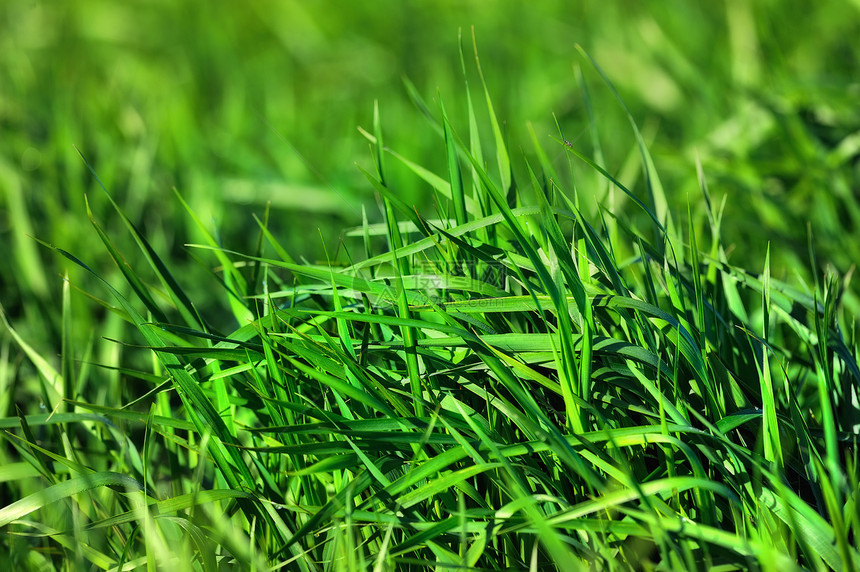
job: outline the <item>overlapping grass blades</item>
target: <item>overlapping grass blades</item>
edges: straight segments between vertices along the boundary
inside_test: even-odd
[[[485,109],[481,114],[467,97],[468,141],[464,141],[440,101],[438,114],[423,106],[437,129],[447,171],[438,175],[383,146],[384,116],[375,108],[371,140],[376,173],[365,172],[382,198],[386,249],[374,253],[370,224],[356,230],[366,257],[343,264],[299,265],[260,220],[265,249],[251,255],[222,249],[201,222],[200,256],[215,253],[225,308],[237,322],[233,332],[214,331],[133,224],[125,219],[162,289],[150,285],[142,270],[132,268],[94,220],[94,229],[128,282],[128,289],[105,283],[122,317],[137,327],[148,351],[159,357],[149,371],[126,369],[123,374],[146,386],[131,407],[103,407],[72,400],[74,360],[66,359],[61,373],[37,361],[48,387],[68,401],[57,415],[1,419],[0,427],[19,430],[8,438],[35,472],[55,483],[0,510],[0,523],[13,532],[37,531],[71,554],[75,539],[86,547],[76,558],[104,569],[126,569],[129,564],[204,569],[214,566],[284,566],[301,570],[402,569],[674,569],[791,568],[853,570],[858,568],[857,386],[856,340],[844,336],[833,282],[805,296],[763,273],[731,267],[720,242],[720,213],[711,212],[707,187],[700,176],[710,219],[698,221],[690,208],[685,243],[659,187],[655,165],[635,128],[653,208],[567,140],[557,146],[599,173],[648,212],[649,227],[639,228],[610,211],[591,221],[579,211],[577,197],[543,159],[528,181],[514,180],[506,142],[479,67]],[[428,220],[399,199],[388,174],[387,160],[399,161],[433,188],[439,205],[438,220]],[[44,448],[31,429],[37,426],[65,432],[78,425],[123,445],[118,455]],[[60,498],[71,516],[49,528],[23,518]],[[484,116],[489,118],[492,141],[479,139]],[[190,557],[178,559],[164,551],[175,543]],[[115,428],[119,425],[144,434],[144,443]],[[100,495],[92,490],[119,484],[124,490]],[[148,413],[137,410],[141,400],[156,403]],[[0,468],[13,479],[23,468]],[[484,164],[491,148],[495,167]]]

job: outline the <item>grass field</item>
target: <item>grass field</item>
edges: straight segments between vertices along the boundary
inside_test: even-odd
[[[0,570],[105,570],[521,570],[860,570],[858,292],[852,274],[860,253],[860,46],[860,4],[853,2],[588,3],[384,2],[367,3],[35,2],[12,0],[0,8],[0,430]]]

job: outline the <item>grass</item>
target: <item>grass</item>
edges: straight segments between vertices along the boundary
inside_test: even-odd
[[[495,569],[858,569],[858,381],[855,290],[850,283],[854,202],[855,118],[845,91],[814,88],[806,94],[755,89],[756,64],[735,65],[739,90],[730,98],[703,81],[682,84],[703,97],[741,104],[704,138],[688,136],[677,148],[637,121],[643,101],[628,102],[606,61],[583,51],[577,75],[583,117],[573,124],[562,114],[551,137],[532,124],[520,133],[506,123],[491,80],[500,66],[484,53],[482,70],[466,37],[447,81],[453,97],[407,85],[417,112],[390,119],[385,104],[375,106],[361,132],[372,153],[359,169],[381,207],[308,262],[281,233],[277,207],[261,208],[238,249],[204,216],[199,192],[175,192],[175,236],[145,216],[144,203],[118,194],[102,166],[111,161],[82,147],[66,177],[90,180],[85,216],[64,231],[61,224],[12,249],[21,276],[4,299],[1,388],[0,562],[9,569]],[[16,230],[34,230],[20,191],[5,196]],[[658,51],[678,78],[694,72],[667,40]],[[735,43],[743,44],[749,11],[727,11]],[[54,295],[45,253],[66,276],[51,306],[38,303]],[[190,245],[193,267],[170,246],[176,238]],[[748,189],[754,199],[742,207],[725,188]],[[151,166],[159,155],[144,145],[140,161]],[[171,158],[194,159],[191,145]],[[815,18],[828,21],[836,13],[821,9]],[[164,205],[154,216],[174,220]]]

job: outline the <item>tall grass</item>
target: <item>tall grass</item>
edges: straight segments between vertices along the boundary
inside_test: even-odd
[[[445,171],[436,173],[384,145],[385,112],[376,107],[372,127],[362,132],[373,148],[372,165],[363,172],[379,196],[384,222],[351,229],[326,264],[298,263],[269,227],[269,217],[258,219],[258,248],[246,254],[227,250],[180,195],[199,238],[193,249],[218,281],[219,314],[202,314],[179,277],[107,191],[89,201],[110,204],[139,248],[135,265],[91,215],[93,231],[127,284],[110,283],[74,253],[43,243],[102,283],[87,294],[94,308],[136,328],[136,339],[110,340],[123,354],[122,366],[100,366],[92,348],[74,345],[71,284],[64,284],[60,370],[27,343],[3,317],[7,330],[38,371],[43,413],[0,418],[6,449],[0,479],[13,495],[0,510],[1,558],[8,569],[345,570],[434,569],[858,569],[858,368],[853,316],[842,314],[840,277],[830,273],[803,290],[772,277],[768,256],[753,270],[732,265],[721,232],[725,205],[712,201],[704,169],[698,169],[704,212],[668,200],[645,140],[630,114],[644,188],[628,189],[599,154],[599,122],[592,133],[598,152],[590,155],[561,131],[551,138],[532,137],[535,162],[512,152],[479,64],[476,94],[464,87],[465,125],[452,124],[449,107],[415,98],[437,140]],[[432,195],[436,213],[424,215],[400,197],[390,170],[396,165],[412,173]],[[619,210],[586,209],[582,180],[597,180]],[[122,381],[122,394],[107,396],[98,384],[113,375]],[[560,154],[571,159],[565,173],[549,157]],[[811,276],[817,277],[814,241],[809,242]],[[513,176],[517,161],[526,177]]]

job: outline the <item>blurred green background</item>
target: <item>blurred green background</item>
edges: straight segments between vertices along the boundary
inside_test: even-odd
[[[590,125],[598,130],[607,170],[644,193],[634,138],[623,110],[590,64],[574,48],[579,43],[606,71],[646,136],[677,219],[704,211],[694,168],[699,156],[717,205],[725,197],[724,237],[733,263],[761,270],[768,240],[777,278],[810,280],[793,270],[807,266],[807,221],[814,230],[820,262],[847,273],[860,255],[858,193],[860,137],[860,1],[808,2],[790,0],[621,2],[403,1],[345,2],[60,1],[6,0],[0,6],[0,301],[17,330],[45,356],[59,353],[61,276],[65,271],[81,289],[104,294],[80,269],[35,243],[28,234],[72,252],[118,286],[122,281],[89,224],[84,199],[86,193],[95,216],[137,268],[141,266],[132,242],[77,153],[78,147],[133,222],[141,227],[205,313],[207,293],[219,285],[182,245],[201,240],[172,190],[176,187],[227,248],[250,252],[259,232],[254,220],[271,200],[271,229],[293,256],[320,259],[324,239],[331,253],[346,228],[360,224],[362,204],[373,222],[381,219],[372,190],[354,163],[371,170],[371,154],[357,126],[371,127],[374,99],[379,101],[386,144],[419,163],[444,173],[444,146],[406,94],[404,75],[431,104],[440,94],[456,125],[466,133],[464,89],[458,50],[458,30],[462,28],[471,85],[476,86],[469,28],[475,26],[481,62],[499,118],[503,121],[520,181],[525,181],[521,156],[532,157],[528,121],[560,167],[568,161],[558,142],[553,113],[578,150],[593,155]],[[76,343],[103,363],[116,363],[122,348],[91,342],[101,336],[123,338],[121,321],[78,294],[73,297]],[[433,215],[429,189],[397,170],[392,185],[402,197]],[[577,191],[594,208],[607,186],[587,171],[577,178]],[[3,366],[20,367],[6,329],[0,332]],[[594,122],[590,124],[576,73],[580,67],[592,95]],[[27,377],[25,368],[5,380]]]

